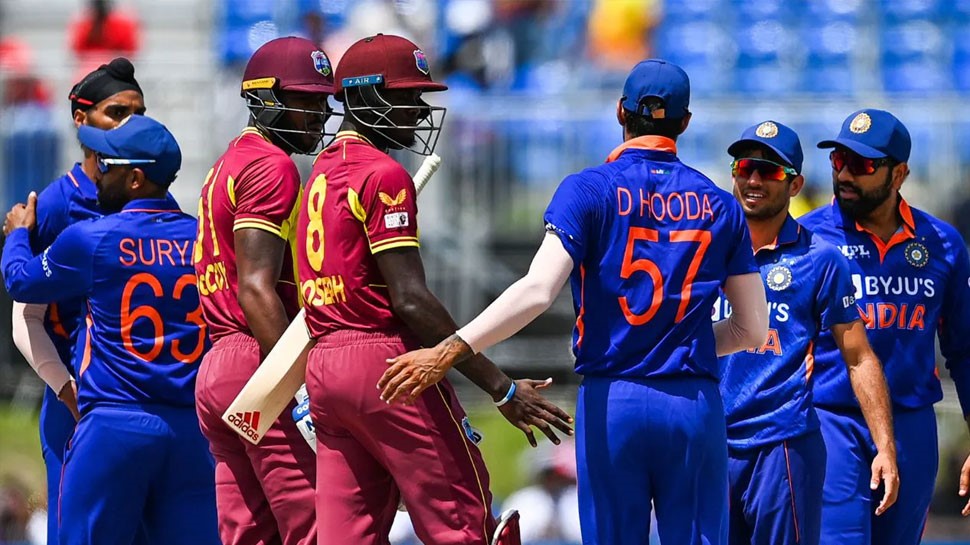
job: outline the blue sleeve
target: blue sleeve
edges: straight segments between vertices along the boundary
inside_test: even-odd
[[[732,248],[728,251],[727,276],[741,275],[760,271],[754,258],[753,245],[748,227],[741,208],[734,198],[724,198],[725,209],[729,214],[729,228],[732,234],[731,240]]]
[[[603,203],[598,187],[582,174],[574,174],[565,178],[556,191],[544,215],[545,229],[557,234],[576,265],[582,262],[595,238],[595,226],[602,225]]]
[[[820,274],[819,283],[819,288],[816,292],[815,307],[820,310],[821,328],[828,329],[837,324],[848,324],[860,319],[854,296],[855,290],[851,280],[851,274],[847,260],[837,249],[826,244],[819,249],[816,263]]]
[[[35,257],[30,248],[27,229],[15,229],[6,239],[1,264],[6,289],[13,299],[20,302],[41,304],[54,302],[86,294],[92,283],[92,265],[94,252],[91,243],[92,238],[85,228],[89,224],[85,223],[69,227],[55,240],[54,244]]]
[[[951,376],[954,381],[964,416],[970,414],[970,256],[963,240],[954,230],[949,233],[949,237],[954,246],[954,259],[952,273],[946,286],[938,334],[941,352]]]
[[[51,184],[38,195],[37,208],[37,224],[30,234],[30,243],[33,255],[37,255],[53,244],[54,240],[70,225],[70,218],[67,199],[63,192],[63,188],[59,181]]]

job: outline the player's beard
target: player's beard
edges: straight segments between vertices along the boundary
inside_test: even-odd
[[[885,181],[883,185],[867,192],[863,190],[855,184],[846,182],[841,182],[835,177],[833,184],[834,195],[841,209],[854,218],[859,219],[866,217],[888,199],[892,193],[892,171],[890,168],[886,175]],[[856,199],[849,200],[841,198],[839,190],[839,185],[849,185],[857,195]]]
[[[778,195],[776,202],[766,202],[756,209],[749,209],[744,202],[744,192],[735,185],[734,193],[736,198],[741,205],[746,218],[756,220],[765,220],[776,217],[786,209],[789,203],[785,200],[784,195]],[[784,182],[787,186],[791,182]],[[768,191],[761,191],[767,195]]]
[[[103,179],[96,181],[97,189],[97,195],[98,205],[102,212],[106,214],[110,214],[120,212],[129,200],[125,192],[125,183],[104,184]]]

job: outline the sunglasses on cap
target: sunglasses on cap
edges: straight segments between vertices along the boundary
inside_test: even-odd
[[[762,180],[771,181],[784,181],[790,176],[795,176],[798,174],[795,169],[769,160],[753,158],[741,158],[732,162],[732,176],[748,179],[757,171]]]
[[[121,165],[134,165],[151,164],[157,161],[153,159],[128,159],[105,157],[100,154],[95,154],[99,171],[103,174],[107,173],[112,166]]]
[[[841,172],[843,168],[847,168],[850,174],[854,176],[867,175],[874,174],[881,166],[892,163],[892,158],[886,157],[873,159],[863,157],[846,149],[835,149],[830,154],[830,161],[833,169],[836,173]]]

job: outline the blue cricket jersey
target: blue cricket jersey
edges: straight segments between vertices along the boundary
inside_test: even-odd
[[[87,176],[77,162],[70,171],[50,184],[38,195],[37,210],[37,224],[30,234],[30,246],[34,255],[38,255],[51,245],[58,236],[69,226],[80,221],[101,217],[102,214],[97,200],[97,186]],[[58,298],[49,305],[45,320],[45,329],[55,345],[61,360],[73,374],[72,350],[75,345],[83,311],[83,298]]]
[[[941,351],[955,384],[964,414],[970,412],[970,260],[964,240],[953,227],[927,213],[912,208],[900,197],[899,214],[904,224],[887,244],[859,225],[834,202],[801,217],[802,224],[837,246],[848,260],[859,312],[867,327],[869,340],[883,365],[894,407],[908,409],[927,407],[942,399],[942,391],[935,359],[934,330],[939,338]],[[822,333],[817,348],[814,399],[818,406],[858,409],[841,356],[830,334]]]
[[[722,376],[720,385],[727,421],[728,445],[735,450],[753,448],[794,438],[819,428],[819,421],[812,404],[813,344],[821,329],[859,320],[848,265],[838,250],[788,216],[773,244],[757,250],[755,258],[765,282],[769,313],[769,330],[765,343],[760,347],[721,358]],[[730,304],[721,296],[714,307],[713,318],[716,322],[731,315]]]
[[[741,207],[730,194],[716,187],[706,176],[680,162],[673,139],[646,136],[630,140],[612,152],[607,163],[564,178],[544,215],[547,230],[557,233],[574,263],[571,286],[577,320],[572,339],[577,373],[585,375],[632,378],[690,375],[717,379],[719,375],[710,313],[720,288],[728,276],[757,272],[750,237]]]
[[[181,212],[176,202],[172,198],[132,200],[121,212],[100,219],[78,223],[65,229],[51,247],[35,258],[31,253],[27,229],[16,229],[8,236],[1,261],[6,288],[15,299],[28,303],[45,303],[68,296],[86,298],[85,328],[77,340],[79,407],[82,412],[99,402],[160,404],[183,407],[194,407],[194,383],[197,369],[208,343],[197,290],[191,252],[197,229],[196,219]]]

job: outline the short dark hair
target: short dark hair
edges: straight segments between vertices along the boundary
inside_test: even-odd
[[[652,135],[661,136],[676,139],[682,132],[681,125],[684,117],[672,118],[652,118],[624,108],[625,116],[625,130],[633,137]],[[641,101],[642,111],[647,111],[651,113],[657,110],[666,108],[663,100],[658,97],[646,97]]]

